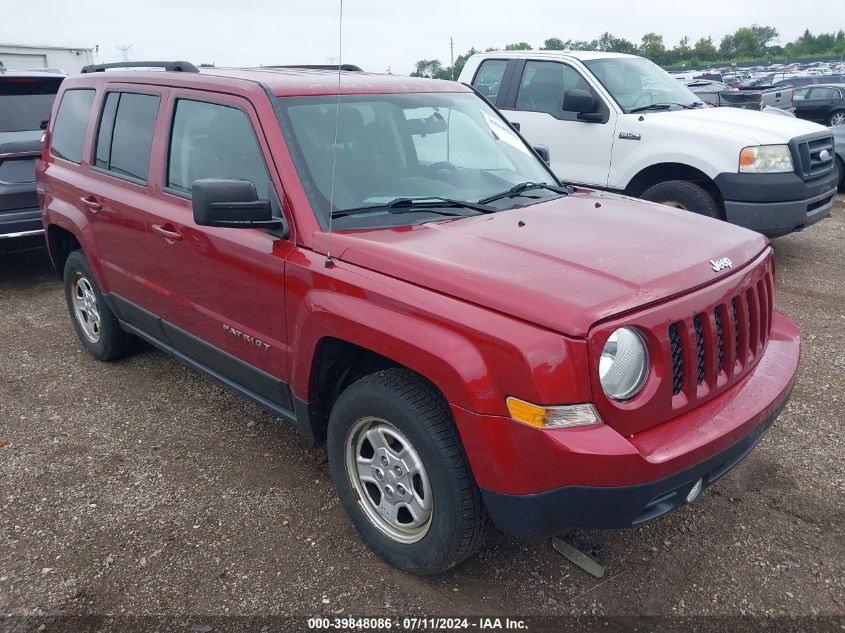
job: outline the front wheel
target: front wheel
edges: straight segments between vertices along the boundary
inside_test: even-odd
[[[720,215],[717,203],[709,193],[697,184],[691,182],[678,180],[671,180],[656,184],[646,190],[640,197],[646,200],[689,211],[702,215],[718,219]]]
[[[359,379],[341,394],[331,412],[327,437],[328,456],[333,480],[344,508],[364,541],[389,563],[413,573],[433,575],[447,570],[475,553],[488,531],[489,522],[447,403],[431,383],[409,370],[394,367]]]

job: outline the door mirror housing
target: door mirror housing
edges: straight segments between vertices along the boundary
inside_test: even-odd
[[[194,219],[196,225],[235,228],[255,228],[276,229],[282,227],[282,221],[272,216],[272,206],[268,200],[259,200],[254,184],[246,180],[222,179],[202,179],[194,182],[192,186],[192,204]]]
[[[532,148],[539,157],[548,165],[550,165],[550,154],[548,146],[539,145]]]
[[[562,110],[576,113],[578,120],[588,122],[603,122],[606,116],[600,112],[594,112],[595,106],[595,100],[593,96],[589,91],[581,89],[566,89],[564,94]]]

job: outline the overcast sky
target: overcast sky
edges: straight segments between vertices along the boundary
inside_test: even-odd
[[[437,58],[449,64],[449,38],[455,38],[455,56],[471,47],[484,48],[525,40],[537,49],[547,37],[590,40],[607,31],[634,41],[650,30],[662,34],[670,47],[686,34],[692,41],[711,34],[717,44],[724,34],[753,23],[772,26],[779,31],[781,45],[793,39],[807,28],[816,33],[845,29],[845,0],[587,0],[575,3],[564,0],[344,0],[343,61],[377,72],[409,73],[420,58]],[[116,0],[0,0],[0,43],[99,47],[98,62],[118,61],[118,46],[131,44],[131,59],[177,59],[220,65],[244,65],[333,62],[337,56],[338,0],[142,0],[124,4]]]

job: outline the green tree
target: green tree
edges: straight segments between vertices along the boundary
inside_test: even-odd
[[[436,78],[443,73],[443,68],[442,63],[438,60],[435,59],[431,60],[421,60],[417,62],[415,71],[411,73],[411,76],[417,77]]]
[[[666,51],[662,36],[655,33],[647,33],[641,38],[640,54],[654,62],[659,64],[664,63],[666,55]]]
[[[609,51],[628,54],[638,54],[638,47],[632,42],[624,38],[620,38],[612,37]]]
[[[526,42],[519,42],[517,43],[507,44],[504,50],[510,51],[527,50],[532,50],[531,45]]]
[[[706,38],[700,38],[693,47],[692,51],[695,58],[702,61],[708,61],[715,60],[718,54],[718,52],[710,36]]]
[[[474,47],[465,53],[457,57],[454,62],[454,73],[453,75],[456,81],[461,73],[466,63],[470,57],[478,52]],[[446,69],[448,74],[449,69]]]
[[[562,39],[555,37],[545,40],[540,50],[564,50],[566,47],[566,43]]]

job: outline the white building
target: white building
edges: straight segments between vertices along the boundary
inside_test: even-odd
[[[6,69],[23,70],[33,70],[45,68],[59,69],[69,74],[78,73],[83,66],[93,63],[93,49],[84,47],[74,48],[68,48],[49,46],[40,46],[9,44],[0,44],[0,61]]]

